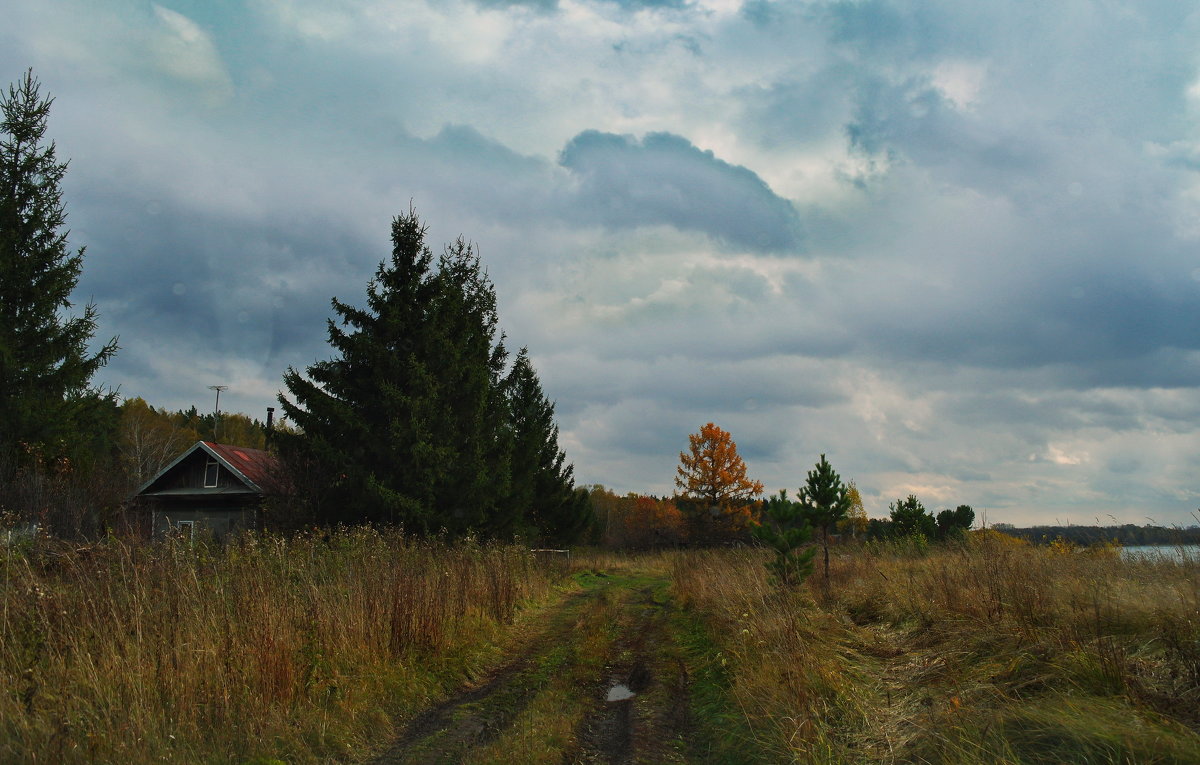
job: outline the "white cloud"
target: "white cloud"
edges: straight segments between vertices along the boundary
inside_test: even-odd
[[[217,102],[226,98],[232,93],[232,85],[215,44],[209,34],[193,21],[184,15],[156,4],[152,4],[153,13],[160,25],[148,44],[158,67],[164,72],[188,85],[199,88],[210,101]]]
[[[1088,455],[1086,451],[1082,452],[1068,453],[1058,446],[1051,444],[1048,448],[1044,458],[1057,465],[1069,465],[1073,466],[1082,464],[1088,460]]]
[[[933,84],[950,100],[959,108],[969,108],[977,102],[986,76],[986,66],[977,62],[946,60],[938,63],[933,72]]]
[[[360,25],[359,18],[362,12],[349,3],[313,3],[300,0],[256,0],[251,6],[275,19],[279,24],[303,38],[325,42],[352,42]]]

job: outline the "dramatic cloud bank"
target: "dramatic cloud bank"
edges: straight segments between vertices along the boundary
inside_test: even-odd
[[[208,384],[229,384],[222,405],[263,416],[285,369],[328,356],[324,327],[331,296],[358,302],[377,262],[387,256],[390,217],[412,203],[429,222],[435,243],[462,234],[477,243],[500,294],[502,322],[514,346],[527,345],[559,412],[563,441],[582,481],[667,494],[685,437],[710,419],[733,433],[758,480],[795,490],[820,453],[860,486],[871,515],[886,515],[888,502],[914,491],[934,510],[969,502],[994,521],[1195,523],[1200,497],[1200,152],[1200,13],[1178,3],[1043,4],[784,0],[526,0],[522,1],[260,0],[234,5],[188,0],[14,1],[0,30],[0,72],[11,82],[31,66],[55,99],[50,132],[71,164],[65,187],[72,243],[89,248],[78,298],[99,303],[102,336],[120,335],[123,348],[102,379],[162,406],[210,406]]]

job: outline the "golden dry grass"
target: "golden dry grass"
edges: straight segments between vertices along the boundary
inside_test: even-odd
[[[386,741],[393,719],[409,713],[494,658],[488,645],[507,630],[521,603],[548,594],[551,577],[526,550],[513,545],[445,544],[360,528],[326,537],[249,537],[228,546],[180,543],[141,545],[110,541],[78,549],[43,541],[32,550],[0,554],[0,762],[55,762],[242,761],[269,757],[298,762],[353,759]]]
[[[1088,551],[1020,545],[994,534],[976,534],[959,545],[928,550],[903,544],[840,548],[827,586],[817,573],[799,590],[783,593],[768,582],[764,553],[754,550],[683,553],[673,560],[674,586],[679,597],[707,621],[729,666],[734,695],[746,718],[783,762],[1200,762],[1200,566],[1159,561],[1125,561],[1113,550]]]
[[[0,559],[0,762],[110,762],[349,761],[362,758],[388,740],[393,727],[474,675],[479,676],[520,646],[522,603],[548,602],[553,582],[570,572],[652,579],[670,575],[673,596],[705,629],[705,665],[721,667],[722,697],[744,720],[756,750],[772,762],[1091,763],[1200,762],[1200,565],[1156,560],[1123,561],[1114,551],[1025,546],[995,534],[977,534],[958,546],[881,545],[838,548],[828,587],[818,574],[796,591],[781,591],[768,581],[765,552],[752,549],[623,555],[592,551],[542,561],[517,546],[413,540],[398,534],[356,530],[325,537],[250,537],[228,546],[107,542],[78,549],[45,542]],[[559,702],[529,706],[530,731],[550,730]],[[560,738],[575,726],[564,716]]]

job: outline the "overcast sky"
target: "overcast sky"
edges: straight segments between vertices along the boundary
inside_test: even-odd
[[[73,245],[88,247],[77,299],[99,304],[101,337],[119,335],[122,351],[97,379],[158,406],[212,408],[211,384],[228,384],[221,407],[264,417],[286,368],[325,358],[330,297],[358,303],[377,263],[388,255],[390,218],[411,203],[428,223],[435,250],[460,234],[477,243],[499,296],[501,323],[513,347],[527,345],[560,420],[562,443],[581,483],[668,494],[687,435],[711,420],[732,433],[755,479],[795,491],[821,452],[862,491],[870,516],[886,516],[889,502],[914,492],[933,510],[968,502],[994,523],[1197,523],[1200,481],[1200,13],[1176,0],[774,2],[729,0],[244,0],[7,0],[0,30],[0,78],[12,83],[30,66],[55,100],[49,132],[71,164],[64,186]]]

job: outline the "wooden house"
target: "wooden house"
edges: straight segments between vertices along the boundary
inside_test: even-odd
[[[202,531],[219,539],[238,530],[261,528],[260,510],[263,499],[278,486],[279,464],[274,455],[261,450],[199,441],[138,489],[133,498],[143,523],[153,537],[180,534],[189,537]]]

